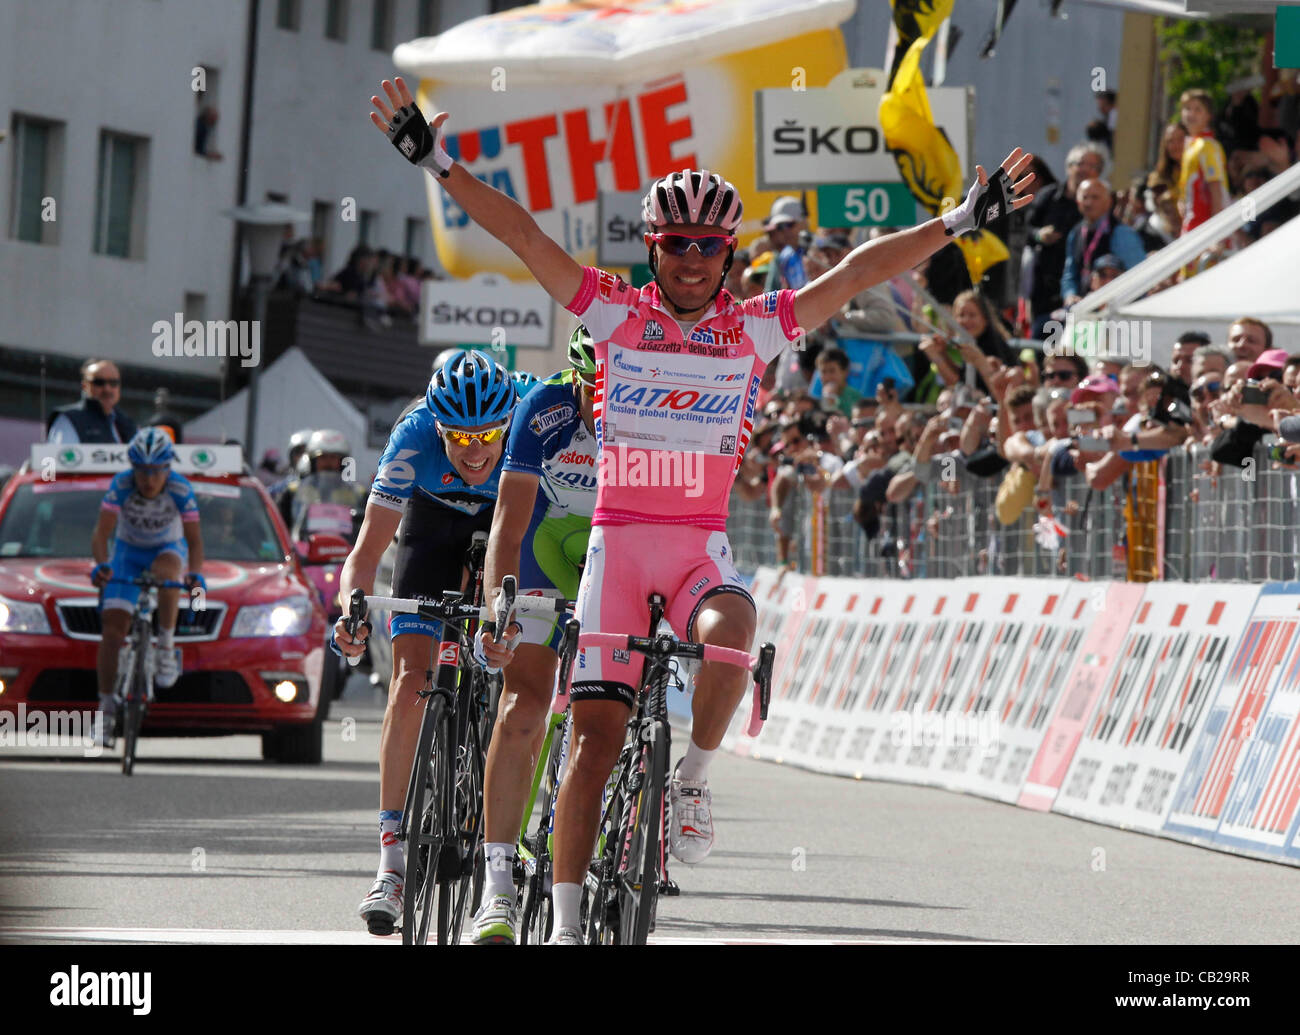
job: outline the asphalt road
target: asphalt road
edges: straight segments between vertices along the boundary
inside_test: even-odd
[[[1009,942],[1133,944],[1293,943],[1300,885],[1294,869],[939,790],[837,778],[724,755],[711,771],[718,842],[705,864],[672,869],[683,895],[661,901],[655,941]],[[115,756],[92,761],[67,748],[0,748],[0,940],[24,943],[108,941],[393,944],[367,935],[355,912],[376,867],[377,752],[381,699],[356,675],[328,725],[324,765],[293,767],[262,763],[258,738],[144,740],[134,777],[122,778]]]

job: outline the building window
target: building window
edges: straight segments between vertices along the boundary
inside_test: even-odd
[[[374,246],[374,239],[377,232],[378,220],[378,214],[371,210],[360,210],[358,243]]]
[[[394,32],[393,19],[393,10],[391,0],[373,0],[371,35],[371,49],[383,51],[390,51],[393,45],[392,41]]]
[[[298,31],[300,23],[300,0],[277,0],[276,23],[278,28],[290,31]]]
[[[144,204],[148,142],[144,139],[102,130],[99,142],[95,219],[93,249],[94,253],[125,258],[144,258]]]
[[[43,244],[56,244],[58,240],[58,201],[62,144],[63,123],[15,115],[12,121],[12,164],[9,236],[17,240]]]
[[[206,293],[185,292],[183,298],[183,318],[185,322],[192,320],[203,322],[206,320]]]
[[[331,232],[335,215],[337,209],[334,203],[326,201],[314,201],[312,208],[311,235],[319,248],[318,257],[321,265],[327,267],[333,236]]]
[[[426,237],[425,224],[422,219],[408,217],[405,222],[405,236],[403,253],[404,257],[413,257],[423,261]]]
[[[433,36],[441,32],[441,24],[439,16],[439,5],[433,0],[419,0],[417,16],[417,37]]]
[[[222,157],[217,146],[218,142],[218,135],[220,84],[220,71],[212,66],[200,66],[202,73],[202,89],[195,89],[196,109],[193,148],[195,154],[211,160],[218,160]]]
[[[327,38],[343,42],[347,37],[347,29],[348,9],[347,0],[327,0],[325,34]]]

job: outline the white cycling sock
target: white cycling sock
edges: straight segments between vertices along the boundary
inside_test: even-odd
[[[163,650],[171,650],[174,646],[174,628],[167,628],[159,627],[158,638],[157,636],[159,648]]]
[[[484,842],[485,876],[483,893],[485,899],[497,895],[506,895],[513,898],[515,891],[513,876],[513,869],[516,847],[514,843],[504,843]]]
[[[100,694],[98,702],[98,711],[103,713],[106,717],[110,717],[116,712],[116,700],[114,696],[110,694],[106,695]]]
[[[699,747],[692,739],[689,743],[687,750],[677,768],[676,774],[681,780],[700,781],[707,779],[708,768],[718,749],[706,750]]]
[[[404,875],[404,860],[403,847],[397,836],[403,814],[401,810],[381,810],[379,814],[380,828],[380,862],[377,876],[382,877],[385,871],[394,871]]]
[[[556,932],[563,927],[580,928],[581,898],[582,885],[575,883],[555,883],[552,889],[552,896],[555,913],[554,928]]]

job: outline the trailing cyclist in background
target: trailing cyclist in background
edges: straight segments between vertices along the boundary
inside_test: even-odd
[[[96,564],[90,576],[97,589],[112,586],[103,594],[102,635],[97,658],[99,704],[106,740],[115,722],[114,690],[120,652],[139,593],[128,581],[146,572],[161,580],[179,581],[183,571],[187,587],[207,587],[200,572],[204,560],[197,502],[189,480],[170,469],[175,456],[172,440],[161,428],[147,427],[138,431],[127,447],[131,470],[117,473],[106,492],[92,536],[91,551]],[[166,688],[173,686],[181,673],[180,650],[173,645],[179,605],[177,589],[159,589],[158,601],[156,686]]]

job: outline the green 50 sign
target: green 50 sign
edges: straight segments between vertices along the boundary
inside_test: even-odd
[[[916,203],[908,187],[904,183],[826,184],[817,188],[818,222],[823,226],[912,226],[916,220]]]

